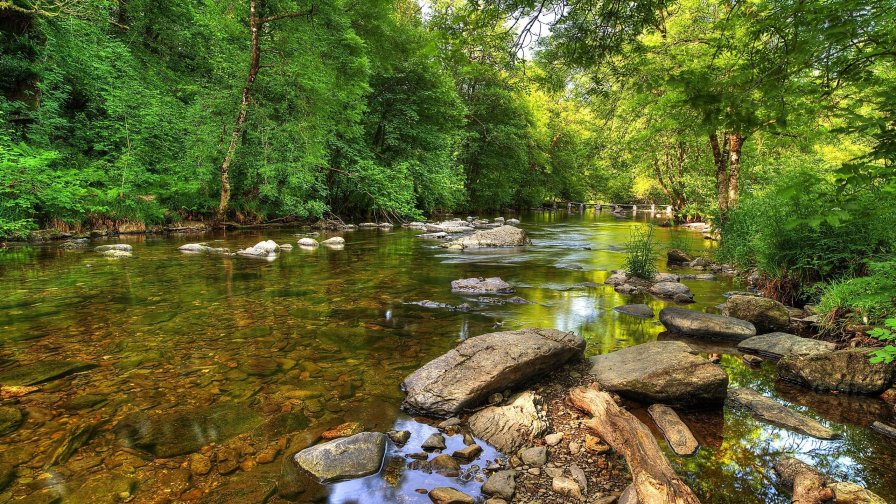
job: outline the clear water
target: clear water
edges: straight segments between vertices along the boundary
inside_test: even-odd
[[[206,502],[260,502],[266,500],[280,472],[280,456],[325,429],[346,421],[359,421],[368,431],[407,428],[422,440],[434,428],[400,414],[400,383],[407,374],[466,338],[501,328],[548,327],[578,332],[588,341],[587,354],[603,353],[656,339],[663,330],[656,320],[639,320],[612,311],[613,306],[644,301],[658,311],[667,304],[656,299],[621,296],[602,284],[612,269],[621,268],[630,228],[642,222],[588,212],[580,215],[552,212],[526,214],[520,217],[534,244],[525,250],[449,252],[405,229],[347,232],[344,250],[295,248],[271,262],[238,257],[182,254],[175,249],[185,243],[214,240],[216,246],[243,248],[265,239],[295,244],[297,230],[274,230],[167,237],[122,237],[120,241],[134,245],[134,258],[110,261],[89,250],[62,250],[54,246],[22,246],[0,251],[0,374],[25,364],[67,359],[92,364],[92,369],[40,384],[40,390],[1,402],[26,411],[23,425],[0,438],[0,468],[17,466],[13,481],[0,495],[0,502],[111,502],[122,499],[138,502],[197,499]],[[669,457],[705,503],[790,502],[772,486],[771,464],[782,454],[794,454],[838,478],[864,484],[885,498],[896,500],[896,445],[866,428],[875,420],[891,419],[894,411],[879,399],[821,395],[775,383],[773,366],[749,369],[729,347],[722,361],[734,386],[751,386],[843,432],[843,440],[820,441],[757,422],[744,412],[728,409],[684,414],[704,446],[694,458]],[[211,473],[190,475],[188,454],[159,460],[123,445],[114,428],[127,415],[158,417],[179,412],[200,416],[221,405],[235,405],[261,421],[289,413],[309,418],[299,433],[280,437],[289,443],[273,463],[248,464],[226,475],[219,474],[213,461]],[[382,474],[329,486],[330,502],[430,502],[419,490],[447,484],[478,493],[475,471],[469,483],[406,469],[390,480]],[[488,305],[450,293],[450,280],[475,276],[501,276],[531,305]],[[687,281],[698,301],[692,308],[712,311],[737,284],[725,280]],[[253,423],[240,438],[245,461],[279,440],[257,435]],[[661,242],[687,240],[694,248],[708,246],[699,235],[685,230],[656,229]],[[472,314],[426,308],[407,303],[424,300],[474,306]],[[60,447],[86,437],[69,456],[58,457]],[[235,443],[219,438],[208,453]],[[480,466],[498,454],[488,450],[475,464]],[[76,437],[85,426],[96,426],[91,436]]]

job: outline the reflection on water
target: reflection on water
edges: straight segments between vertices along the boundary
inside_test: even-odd
[[[87,250],[64,250],[54,247],[19,247],[0,252],[0,378],[22,365],[41,361],[43,374],[54,375],[61,361],[92,364],[90,371],[40,380],[40,390],[1,403],[25,413],[21,425],[0,437],[0,476],[15,466],[14,481],[0,493],[0,500],[64,496],[63,502],[92,502],[95,495],[135,495],[137,502],[155,502],[158,496],[241,502],[269,498],[283,455],[310,443],[322,429],[353,420],[370,430],[408,429],[415,433],[408,450],[433,429],[399,414],[401,380],[420,365],[453,347],[458,340],[495,330],[542,326],[574,331],[586,337],[589,354],[604,353],[658,338],[663,329],[655,319],[639,319],[612,311],[621,304],[644,302],[658,312],[667,304],[647,296],[622,296],[602,284],[613,269],[621,268],[632,221],[587,212],[584,216],[554,212],[529,214],[521,217],[534,245],[523,250],[449,252],[405,229],[347,232],[344,250],[295,248],[271,262],[214,255],[185,255],[175,250],[183,243],[214,240],[214,247],[242,248],[267,238],[295,244],[294,231],[281,230],[171,237],[121,237],[135,247],[132,259],[109,260]],[[894,445],[866,428],[873,420],[891,417],[893,411],[877,400],[817,395],[773,383],[773,368],[749,369],[732,355],[721,361],[736,386],[751,386],[843,432],[842,441],[819,441],[759,423],[746,413],[731,409],[685,414],[704,446],[696,457],[684,459],[670,455],[705,502],[788,502],[769,484],[771,463],[782,453],[792,453],[841,478],[863,483],[886,498],[896,498],[896,483],[887,475],[896,462]],[[330,502],[429,502],[418,490],[450,483],[476,495],[478,485],[404,469],[390,484],[382,474],[329,486]],[[449,281],[470,276],[500,276],[518,288],[516,294],[534,304],[489,304],[450,293]],[[699,302],[692,308],[711,311],[735,285],[725,281],[686,281]],[[125,449],[114,427],[127,417],[155,427],[141,435],[145,446]],[[688,236],[695,246],[708,246],[690,231],[656,229],[661,242]],[[470,314],[409,304],[426,299],[451,305],[471,304]],[[196,452],[208,440],[216,444],[201,454],[213,467],[204,474]],[[247,415],[218,415],[212,423],[204,416],[236,406]],[[145,453],[177,454],[157,461]],[[228,467],[231,449],[240,465]]]

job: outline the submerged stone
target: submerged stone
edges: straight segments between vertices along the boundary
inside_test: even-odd
[[[653,318],[654,312],[652,308],[645,304],[633,304],[629,305],[625,305],[614,308],[615,311],[632,316],[642,318]]]
[[[464,294],[508,294],[514,292],[513,286],[498,277],[484,278],[471,278],[456,280],[451,282],[452,292]]]
[[[821,439],[829,440],[838,438],[837,434],[814,419],[790,409],[774,400],[764,396],[750,389],[740,388],[734,388],[729,391],[729,399],[734,403],[749,410],[754,416],[769,423],[806,435]]]
[[[20,426],[24,419],[24,415],[19,408],[12,406],[0,406],[0,436],[7,434],[16,430]]]
[[[44,360],[11,368],[0,372],[0,384],[5,385],[15,385],[22,386],[33,385],[65,377],[75,373],[86,371],[96,367],[94,364],[75,361]]]
[[[211,443],[223,441],[242,433],[250,431],[262,423],[262,418],[254,411],[240,404],[225,403],[202,409],[150,415],[142,412],[126,416],[114,429],[122,443],[127,447],[134,447],[145,450],[160,458],[167,458],[194,452]]]

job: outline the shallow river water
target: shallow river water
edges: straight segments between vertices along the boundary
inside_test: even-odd
[[[520,217],[534,244],[524,250],[448,251],[406,229],[347,231],[345,249],[288,250],[272,261],[177,252],[183,243],[215,240],[216,247],[244,248],[264,239],[296,244],[298,230],[270,230],[166,237],[130,236],[117,240],[134,246],[134,258],[114,260],[101,257],[91,249],[63,250],[55,246],[17,246],[0,252],[0,385],[35,385],[39,388],[19,397],[3,397],[0,409],[21,411],[22,419],[0,420],[0,502],[277,502],[270,492],[281,473],[281,457],[315,440],[322,430],[352,420],[369,430],[409,429],[414,436],[408,446],[416,446],[435,428],[401,414],[399,382],[411,372],[466,338],[500,329],[548,327],[577,332],[586,339],[589,356],[657,339],[663,330],[656,320],[636,319],[613,311],[613,306],[644,301],[658,313],[666,302],[620,295],[602,284],[613,269],[621,268],[630,228],[643,222],[588,212],[584,215],[550,212],[525,214]],[[770,465],[781,455],[794,454],[837,478],[863,484],[889,501],[896,501],[896,445],[866,428],[875,420],[893,419],[893,409],[878,399],[818,394],[775,382],[772,365],[756,369],[744,365],[733,348],[706,347],[707,352],[725,352],[721,362],[735,386],[750,386],[842,432],[842,440],[821,441],[758,422],[746,413],[730,408],[683,414],[703,444],[697,455],[686,459],[666,453],[705,503],[790,502],[774,486]],[[394,447],[381,474],[324,488],[332,503],[430,502],[418,489],[450,485],[478,495],[477,467],[466,467],[461,480],[410,470]],[[449,292],[451,279],[498,275],[515,286],[517,295],[535,304],[487,305]],[[686,281],[696,296],[695,309],[715,311],[725,292],[739,288],[731,279]],[[657,228],[661,243],[684,240],[696,249],[708,246],[695,232]],[[450,304],[471,303],[470,314],[409,304],[424,300]],[[499,454],[488,449],[473,465],[481,466]]]

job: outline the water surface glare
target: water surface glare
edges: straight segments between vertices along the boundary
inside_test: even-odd
[[[37,384],[39,391],[2,399],[0,407],[24,412],[22,420],[0,425],[0,502],[284,502],[270,493],[281,472],[281,457],[312,442],[324,429],[355,420],[369,430],[409,429],[414,436],[404,451],[391,446],[380,474],[326,487],[332,503],[431,502],[416,490],[451,485],[478,496],[476,468],[499,455],[491,449],[463,469],[466,481],[410,470],[402,456],[414,451],[433,428],[400,413],[402,378],[466,338],[493,331],[531,327],[551,327],[583,335],[589,356],[655,340],[663,330],[658,321],[633,318],[613,311],[615,306],[644,301],[657,312],[668,304],[650,297],[621,296],[603,283],[612,270],[622,267],[630,228],[645,222],[586,212],[583,216],[561,212],[528,213],[520,217],[534,244],[526,249],[449,252],[405,229],[346,232],[344,249],[294,247],[272,261],[216,255],[191,255],[176,251],[181,244],[209,241],[217,247],[244,248],[266,239],[295,244],[299,230],[280,229],[166,237],[126,236],[76,251],[50,246],[17,246],[0,252],[0,384]],[[841,440],[821,441],[758,422],[745,412],[729,408],[683,414],[703,445],[696,457],[684,458],[666,453],[705,503],[786,503],[790,500],[774,487],[771,465],[781,455],[794,454],[838,479],[861,483],[888,500],[896,500],[896,445],[867,428],[874,420],[893,420],[893,410],[881,400],[817,394],[775,382],[773,364],[750,369],[729,346],[720,362],[735,386],[749,386],[811,416],[842,433]],[[516,286],[516,294],[534,304],[493,304],[450,293],[451,279],[496,275]],[[693,308],[715,312],[725,292],[739,288],[731,279],[684,280],[698,299]],[[711,245],[692,231],[657,228],[663,252],[673,239],[697,250]],[[91,251],[93,246],[119,242],[133,244],[133,258],[112,260]],[[468,313],[408,304],[424,300],[473,307]],[[202,458],[212,465],[203,473]]]

